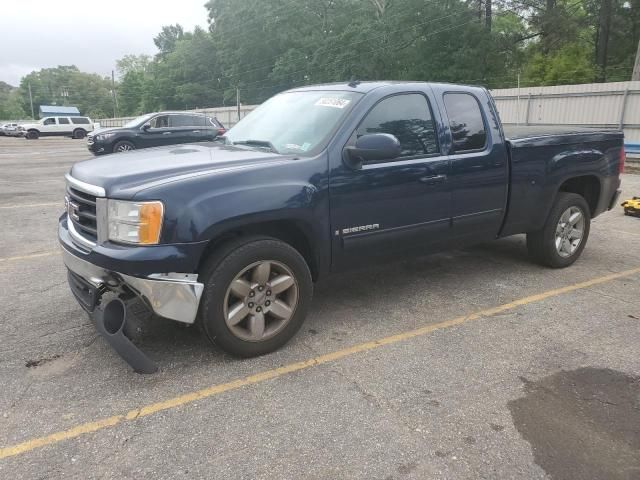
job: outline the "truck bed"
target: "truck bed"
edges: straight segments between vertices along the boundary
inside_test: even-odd
[[[609,202],[619,183],[618,174],[619,151],[624,139],[622,131],[614,129],[567,126],[504,126],[503,130],[509,146],[511,186],[508,213],[501,234],[506,235],[538,230],[543,224],[554,200],[557,189],[567,178],[585,176],[599,177],[596,188],[602,193],[597,205],[593,205],[592,215],[596,216],[606,210]]]
[[[616,133],[621,134],[620,130],[608,128],[586,127],[570,126],[572,125],[562,126],[529,126],[507,125],[503,125],[503,129],[505,134],[505,138],[509,141],[514,141],[541,137],[558,136],[571,136],[573,135],[601,133],[608,134]]]

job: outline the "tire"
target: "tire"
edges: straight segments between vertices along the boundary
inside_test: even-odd
[[[73,131],[72,138],[75,139],[82,139],[86,136],[86,132],[85,130],[80,128]]]
[[[538,263],[554,268],[564,268],[574,263],[580,256],[586,245],[589,236],[591,216],[589,207],[583,196],[573,193],[559,192],[550,212],[543,229],[537,232],[527,233],[527,246],[531,258]],[[581,232],[579,239],[577,232]]]
[[[198,321],[209,339],[227,353],[239,357],[254,357],[274,351],[286,344],[301,327],[306,317],[313,290],[311,274],[308,265],[300,253],[288,244],[270,237],[245,237],[229,243],[221,248],[207,260],[202,271],[205,286],[198,316]],[[231,287],[232,283],[242,286],[242,297]],[[274,290],[284,288],[286,283],[291,285],[279,293]],[[264,266],[269,262],[269,270]]]
[[[132,142],[128,141],[119,141],[114,145],[113,149],[113,153],[120,153],[128,151],[135,150],[136,148],[134,144]]]
[[[38,139],[39,137],[39,131],[35,130],[30,130],[25,134],[25,138],[28,139]]]

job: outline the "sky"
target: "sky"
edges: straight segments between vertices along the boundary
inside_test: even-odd
[[[204,7],[205,0],[105,0],[101,1],[55,0],[2,0],[0,17],[0,80],[15,86],[19,84],[21,77],[35,70],[63,65],[75,65],[82,71],[110,76],[117,60],[127,54],[155,54],[157,50],[152,40],[164,25],[180,23],[187,32],[197,25],[207,28],[207,11]]]

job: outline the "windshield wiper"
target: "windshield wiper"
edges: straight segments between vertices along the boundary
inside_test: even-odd
[[[270,141],[262,140],[246,139],[248,140],[244,140],[236,141],[232,142],[232,145],[243,145],[254,146],[262,148],[267,148],[273,152],[278,154],[280,153]]]

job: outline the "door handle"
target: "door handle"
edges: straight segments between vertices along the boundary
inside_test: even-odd
[[[438,175],[424,176],[419,178],[420,183],[422,183],[428,185],[433,185],[443,183],[447,180],[447,175],[441,174],[442,175]]]
[[[165,135],[169,135],[172,133],[170,132],[164,132],[161,134]]]
[[[191,133],[200,133],[200,130],[195,130]]]

